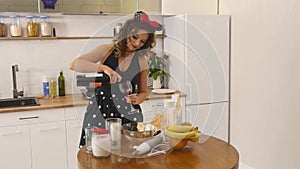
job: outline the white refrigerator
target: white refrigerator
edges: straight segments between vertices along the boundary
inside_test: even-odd
[[[175,16],[165,17],[164,20],[166,38],[164,40],[164,50],[170,55],[168,87],[177,89],[187,94],[186,101],[186,120],[198,126],[203,134],[217,137],[225,141],[229,141],[230,133],[230,113],[229,109],[230,101],[229,93],[230,67],[230,16],[218,15],[192,15],[188,14]]]

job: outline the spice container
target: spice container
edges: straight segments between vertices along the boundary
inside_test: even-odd
[[[6,35],[6,25],[4,23],[3,19],[4,17],[0,15],[0,37],[5,37]]]
[[[22,35],[22,28],[20,24],[19,16],[15,15],[11,15],[13,16],[10,16],[11,22],[10,29],[10,33],[12,37],[21,37]]]
[[[27,20],[27,36],[30,37],[35,37],[39,36],[38,24],[36,23],[35,16],[29,15],[31,16],[26,16]]]
[[[49,21],[49,16],[40,16],[41,22],[40,21],[40,26],[41,36],[46,37],[52,36],[52,26],[50,22]]]

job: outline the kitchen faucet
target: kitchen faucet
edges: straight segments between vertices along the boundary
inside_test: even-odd
[[[13,86],[13,98],[18,98],[18,96],[21,96],[22,97],[24,93],[24,91],[18,91],[17,88],[16,73],[17,72],[19,71],[18,65],[14,65],[12,66],[12,70]]]

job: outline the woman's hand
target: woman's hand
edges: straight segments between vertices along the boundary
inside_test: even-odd
[[[139,104],[138,99],[138,97],[136,93],[132,94],[125,96],[127,102],[132,104],[135,105]]]
[[[121,81],[122,79],[122,77],[116,72],[109,67],[105,65],[101,65],[102,69],[104,72],[105,73],[110,77],[110,83],[113,84]]]

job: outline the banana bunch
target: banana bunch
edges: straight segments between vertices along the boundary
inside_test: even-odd
[[[166,135],[172,138],[181,139],[189,139],[191,141],[197,141],[200,135],[200,132],[198,131],[198,127],[194,126],[188,126],[182,125],[178,126],[168,125],[165,132]]]

